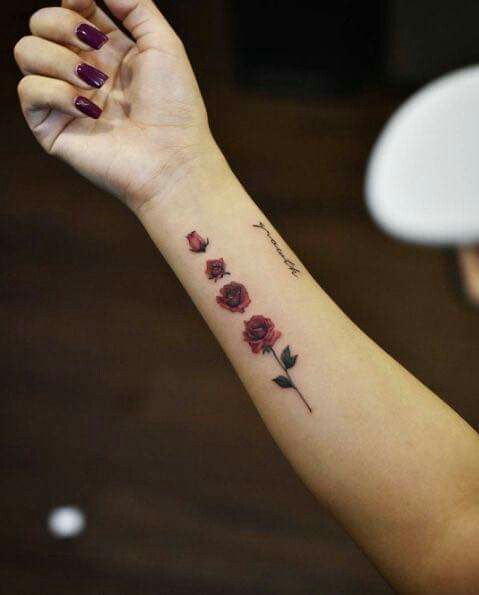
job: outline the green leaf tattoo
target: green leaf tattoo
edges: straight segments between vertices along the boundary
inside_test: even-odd
[[[284,376],[278,376],[272,380],[282,388],[292,388],[292,386],[293,386],[288,378]]]
[[[282,352],[281,356],[281,360],[283,363],[286,369],[288,369],[292,368],[295,364],[298,356],[296,355],[292,356],[289,345]]]

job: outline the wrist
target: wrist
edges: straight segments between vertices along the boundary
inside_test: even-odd
[[[216,194],[224,187],[236,179],[220,149],[212,138],[192,148],[175,151],[169,160],[161,166],[161,173],[143,187],[143,192],[139,193],[129,201],[130,207],[139,219],[143,222],[151,217],[157,218],[159,212],[166,216],[170,209],[176,210],[179,206],[186,207],[200,196],[206,196],[212,192]]]

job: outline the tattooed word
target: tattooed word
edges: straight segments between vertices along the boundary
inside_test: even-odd
[[[207,260],[205,272],[209,280],[210,279],[214,279],[215,283],[219,279],[226,275],[230,275],[230,273],[225,270],[225,263],[223,258],[217,259]]]
[[[188,233],[186,237],[190,248],[190,251],[195,252],[205,252],[207,247],[209,243],[208,239],[204,240],[196,231],[191,231],[193,232]]]
[[[256,315],[244,323],[245,329],[243,332],[243,338],[249,345],[253,353],[271,353],[285,374],[273,378],[274,382],[283,389],[293,388],[307,409],[309,413],[312,413],[312,409],[308,402],[294,383],[288,371],[295,365],[298,355],[292,355],[289,346],[284,348],[279,359],[273,347],[276,342],[281,336],[282,333],[276,329],[274,324],[270,319],[260,315]]]
[[[253,227],[259,228],[263,230],[266,234],[279,255],[290,270],[293,276],[298,277],[298,275],[301,271],[296,266],[294,262],[287,258],[280,247],[276,241],[272,236],[270,232],[262,222],[259,222],[259,224],[253,224]]]

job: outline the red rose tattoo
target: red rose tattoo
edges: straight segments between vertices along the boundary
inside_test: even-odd
[[[279,359],[273,347],[276,342],[281,336],[281,332],[275,328],[274,324],[270,319],[260,315],[256,315],[244,322],[245,329],[243,332],[243,338],[249,345],[253,353],[271,353],[285,374],[273,378],[274,382],[283,389],[292,388],[297,394],[307,409],[309,413],[312,413],[312,409],[308,402],[293,381],[290,375],[289,370],[295,365],[298,355],[292,355],[289,344],[282,352]]]
[[[226,275],[230,275],[230,273],[225,270],[225,263],[223,258],[218,259],[208,260],[206,263],[206,267],[205,272],[209,280],[210,279],[214,279],[215,283],[219,279]]]
[[[209,243],[208,239],[204,240],[196,231],[191,231],[193,232],[188,233],[186,237],[189,245],[190,251],[195,252],[205,252],[206,248]]]
[[[247,341],[250,346],[253,353],[258,353],[268,347],[272,347],[281,335],[281,332],[275,328],[274,324],[270,319],[260,315],[255,315],[249,320],[244,322],[245,328],[243,335],[245,341]]]
[[[222,307],[232,312],[238,312],[243,313],[245,309],[250,303],[250,299],[247,291],[244,285],[235,282],[231,282],[221,288],[220,295],[216,297],[217,303]]]
[[[289,370],[295,366],[298,356],[292,354],[289,345],[282,350],[280,358],[273,347],[283,334],[275,326],[272,320],[262,315],[254,315],[248,320],[244,322],[243,338],[248,344],[254,354],[262,353],[266,354],[271,353],[283,373],[271,380],[282,389],[292,389],[298,396],[311,415],[312,408],[291,377]],[[244,313],[251,301],[246,288],[243,284],[232,281],[221,288],[216,298],[216,302],[223,308],[233,312]],[[208,279],[216,281],[230,274],[226,269],[224,258],[210,259],[206,261],[205,273]],[[205,252],[209,242],[208,237],[205,241],[195,230],[186,235],[190,251],[198,253]],[[284,260],[288,265],[295,266],[290,260]],[[293,274],[300,273],[299,269],[294,268]],[[254,226],[264,228],[262,224]],[[278,248],[278,254],[284,255]],[[276,241],[272,241],[276,246]]]

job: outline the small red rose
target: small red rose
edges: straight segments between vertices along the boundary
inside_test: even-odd
[[[205,252],[206,248],[209,243],[208,239],[204,240],[195,230],[187,234],[186,238],[189,244],[190,251],[195,252]]]
[[[258,353],[268,347],[272,347],[281,335],[281,332],[275,328],[274,324],[270,319],[260,315],[256,315],[244,322],[245,328],[243,332],[243,338],[249,345],[253,353]]]
[[[223,258],[217,259],[207,260],[205,272],[209,280],[210,279],[214,279],[215,283],[219,279],[223,278],[224,275],[230,275],[230,273],[225,270],[225,263]]]
[[[245,309],[250,303],[250,299],[247,291],[244,285],[235,282],[231,282],[221,288],[220,295],[216,297],[216,301],[220,306],[233,312],[238,312],[243,313]]]

